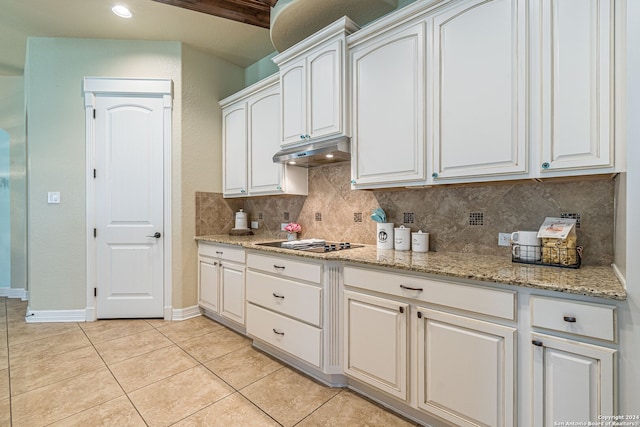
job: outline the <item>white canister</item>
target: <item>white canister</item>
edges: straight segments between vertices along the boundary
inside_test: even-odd
[[[240,209],[239,212],[235,213],[235,229],[247,229],[247,213]]]
[[[410,250],[411,244],[411,233],[410,229],[403,226],[394,229],[394,249],[400,251],[406,251]]]
[[[412,234],[412,252],[428,252],[429,248],[429,233],[425,233],[420,230],[417,232],[410,233]]]
[[[378,249],[394,249],[394,223],[377,223],[377,237],[376,237]]]

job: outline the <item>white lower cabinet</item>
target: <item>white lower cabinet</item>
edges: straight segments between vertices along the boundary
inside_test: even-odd
[[[407,399],[407,362],[408,304],[385,298],[376,297],[357,292],[344,291],[344,365],[345,373],[403,400]]]
[[[323,264],[296,260],[291,257],[274,256],[255,253],[249,253],[247,260],[247,333],[259,343],[266,343],[269,347],[265,350],[287,361],[294,361],[297,367],[323,381],[331,383],[332,379],[323,375],[338,373],[326,368],[332,363],[325,361],[325,356],[331,349],[325,349],[325,331],[328,321],[324,316],[325,300],[325,285],[331,288],[331,283],[323,283]]]
[[[205,310],[206,314],[217,316],[230,320],[243,327],[245,323],[245,250],[222,245],[218,245],[201,242],[197,245],[199,249],[198,260],[198,305]]]
[[[426,423],[436,418],[458,426],[486,426],[507,427],[515,425],[516,408],[516,343],[517,329],[515,323],[516,294],[510,291],[443,280],[392,270],[383,270],[346,266],[344,272],[343,310],[344,314],[344,369],[346,375],[359,383],[374,387],[395,399],[380,399],[392,406],[400,399],[399,410],[414,411],[412,416]],[[479,313],[496,321],[478,319]]]
[[[533,332],[531,336],[531,355],[533,379],[531,384],[533,423],[534,427],[553,426],[561,422],[572,421],[588,424],[602,421],[598,417],[602,415],[616,415],[616,349],[586,342],[588,340],[614,344],[616,339],[616,307],[612,305],[574,301],[563,298],[551,298],[534,295],[530,297],[531,317],[531,326],[536,329],[540,328],[556,333],[572,335],[568,338]]]
[[[616,350],[566,339],[539,334],[532,334],[533,368],[532,392],[533,396],[533,425],[537,427],[558,425],[559,422],[567,421],[584,422],[586,426],[589,421],[597,423],[600,415],[615,415],[615,379],[614,375]]]
[[[418,393],[418,407],[460,426],[514,426],[515,354],[515,328],[421,307],[417,307]]]

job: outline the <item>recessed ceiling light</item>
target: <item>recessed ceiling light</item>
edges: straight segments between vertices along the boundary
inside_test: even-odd
[[[291,165],[295,165],[297,163],[294,161],[289,161],[288,163]]]
[[[118,16],[124,18],[131,18],[132,14],[130,10],[126,7],[121,5],[117,5],[112,8],[112,12]]]
[[[326,158],[332,158],[335,156],[332,154],[328,154],[327,153]]]

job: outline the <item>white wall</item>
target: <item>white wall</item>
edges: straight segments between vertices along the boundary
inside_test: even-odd
[[[27,126],[28,146],[28,175],[29,187],[28,202],[29,216],[28,227],[30,308],[36,310],[84,309],[86,305],[85,208],[85,123],[82,84],[84,76],[134,77],[139,78],[171,78],[174,82],[173,143],[174,151],[179,151],[181,144],[181,45],[177,42],[124,41],[79,39],[29,38],[27,48],[25,76],[28,122]],[[47,191],[61,191],[60,205],[47,205]],[[174,223],[174,229],[179,230],[179,223]]]

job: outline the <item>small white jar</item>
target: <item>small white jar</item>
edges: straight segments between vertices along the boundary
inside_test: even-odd
[[[410,228],[407,228],[403,226],[394,229],[394,249],[398,251],[406,251],[410,250],[411,244],[411,232]]]
[[[412,252],[428,252],[429,248],[429,233],[425,233],[420,230],[417,232],[412,232]]]

